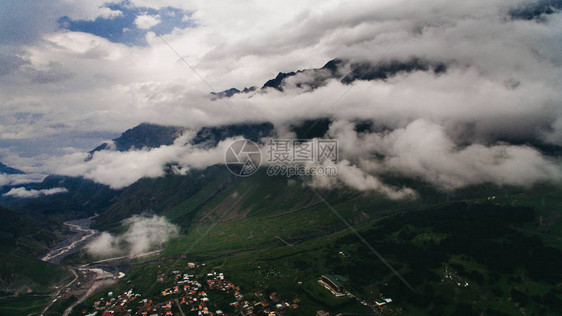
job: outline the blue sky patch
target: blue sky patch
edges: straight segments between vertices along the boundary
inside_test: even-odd
[[[127,1],[117,4],[109,4],[105,7],[115,10],[121,11],[123,15],[109,18],[98,17],[94,21],[78,20],[73,20],[66,16],[61,17],[58,21],[59,27],[66,30],[90,33],[107,39],[112,42],[121,43],[131,46],[143,46],[147,45],[145,38],[146,32],[151,31],[158,35],[170,33],[176,27],[182,29],[196,26],[191,20],[191,12],[172,7],[167,7],[156,10],[151,8],[141,7],[135,7]],[[159,23],[147,29],[138,28],[134,20],[141,15],[148,15],[154,17],[158,17]]]

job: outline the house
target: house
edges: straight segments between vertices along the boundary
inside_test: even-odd
[[[378,306],[382,306],[388,304],[389,304],[394,301],[390,298],[384,298],[382,302],[376,302],[375,304]]]
[[[322,281],[323,281],[327,284],[334,290],[338,292],[343,292],[344,288],[344,284],[348,282],[350,280],[340,275],[322,275]]]

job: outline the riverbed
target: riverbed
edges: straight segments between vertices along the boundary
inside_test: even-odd
[[[41,258],[41,260],[52,263],[59,263],[67,256],[77,251],[89,241],[98,235],[98,231],[90,228],[92,221],[97,215],[88,218],[75,220],[64,222],[64,225],[68,226],[73,235],[63,241],[52,248],[46,255]]]

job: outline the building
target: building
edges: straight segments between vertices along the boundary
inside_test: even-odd
[[[334,290],[338,292],[343,292],[344,290],[344,284],[348,282],[350,280],[340,275],[322,275],[322,281],[323,281],[327,284]]]
[[[393,302],[394,301],[390,298],[384,298],[382,302],[376,302],[375,304],[380,307],[381,306],[389,304]]]

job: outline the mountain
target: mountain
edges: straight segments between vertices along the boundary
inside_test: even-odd
[[[91,151],[90,152],[90,160],[92,154],[95,152],[108,149],[113,149],[119,151],[127,151],[132,149],[151,148],[156,148],[165,145],[171,145],[174,141],[185,129],[181,127],[171,126],[166,126],[148,123],[141,123],[141,124],[124,132],[121,136],[113,140],[112,143],[105,143],[100,145]]]
[[[359,62],[351,63],[350,68],[354,70],[341,79],[342,82],[348,84],[358,80],[364,80],[368,81],[375,80],[384,80],[402,73],[408,73],[418,71],[426,72],[430,71],[437,75],[444,73],[447,69],[447,64],[440,62],[435,62],[419,59],[421,58],[412,58],[406,61],[398,60],[392,60],[379,64],[373,64],[369,62]]]
[[[176,138],[180,135],[184,128],[180,127],[156,125],[156,124],[143,123],[135,127],[126,131],[118,138],[113,141],[118,151],[126,151],[134,148],[138,149],[143,148],[155,148],[164,145],[171,145]]]
[[[40,195],[37,197],[24,198],[11,196],[0,196],[0,205],[11,208],[24,216],[56,225],[68,220],[89,217],[97,213],[103,212],[112,202],[120,192],[119,190],[114,190],[105,185],[97,183],[91,180],[80,177],[73,177],[57,175],[49,175],[40,183],[36,183],[17,186],[29,190],[46,190],[56,188],[63,188],[67,191],[49,195]],[[12,187],[6,187],[0,192],[5,193]]]
[[[40,216],[59,223],[73,219],[89,217],[97,213],[103,212],[120,192],[112,189],[105,185],[80,177],[74,177],[55,175],[50,175],[32,189],[38,190],[54,188],[65,188],[67,192],[44,196],[33,199],[23,201],[17,205],[17,209],[34,216]]]
[[[222,166],[215,166],[202,170],[193,170],[187,175],[179,175],[169,174],[165,176],[156,178],[144,178],[139,180],[123,190],[123,191],[115,200],[108,209],[95,219],[95,227],[101,229],[109,229],[120,225],[120,221],[136,214],[159,214],[175,207],[183,202],[190,200],[190,203],[204,203],[207,199],[196,202],[198,195],[205,194],[212,196],[228,187],[238,180]],[[183,219],[188,225],[189,221],[190,210],[177,215],[179,217],[186,217]]]
[[[247,93],[255,91],[257,88],[254,86],[250,87],[246,87],[242,90],[239,90],[235,88],[231,88],[217,93],[215,92],[211,92],[212,99],[228,98],[235,94],[242,93]]]
[[[48,293],[52,291],[51,286],[67,281],[72,274],[64,267],[41,261],[35,257],[44,253],[52,246],[59,241],[59,237],[62,233],[56,226],[32,217],[27,217],[0,206],[0,255],[2,259],[0,263],[0,294],[35,294]]]
[[[305,120],[301,122],[290,125],[290,130],[294,132],[297,139],[305,139],[320,138],[325,136],[329,129],[332,120],[328,118],[322,118],[318,119],[310,120]]]
[[[554,14],[562,10],[562,0],[540,0],[536,1],[532,1],[521,3],[519,7],[514,9],[510,10],[509,14],[512,19],[517,20],[535,20],[541,22],[545,20],[545,16]]]
[[[42,222],[46,226],[42,228],[38,227],[39,222],[32,217],[26,216],[3,207],[0,207],[0,243],[2,246],[0,250],[7,252],[21,250],[32,255],[37,255],[46,250],[48,246],[52,245],[57,239],[53,234],[51,230],[53,226],[48,223]],[[36,236],[43,234],[40,238]]]
[[[266,170],[261,169],[255,174],[247,178],[237,177],[230,173],[224,165],[218,165],[201,170],[192,170],[186,175],[168,175],[157,178],[143,178],[128,187],[119,195],[108,209],[95,219],[95,227],[101,230],[117,228],[122,220],[137,214],[154,214],[163,215],[182,227],[187,232],[191,226],[211,221],[231,207],[239,194],[251,188],[250,192],[240,199],[240,205],[222,220],[230,221],[248,218],[266,218],[309,207],[320,202],[307,184],[310,179],[303,177],[268,176]],[[327,199],[335,203],[342,203],[348,201],[355,209],[361,205],[365,208],[354,215],[354,221],[360,222],[368,219],[382,210],[389,210],[411,204],[410,200],[394,201],[382,194],[374,192],[359,192],[352,189],[340,188],[329,191]],[[418,206],[446,200],[446,194],[437,191],[427,184],[413,182],[408,185],[423,193],[426,197],[421,201],[415,201]],[[322,228],[316,227],[315,231],[331,231],[337,227],[341,224],[335,221]],[[400,179],[386,179],[396,182],[400,185]],[[296,235],[292,237],[298,239],[305,237]]]
[[[272,136],[274,127],[272,123],[267,122],[265,123],[235,124],[210,127],[204,127],[199,130],[194,138],[193,137],[192,143],[198,145],[204,144],[214,146],[223,140],[231,137],[240,136],[244,137],[244,138],[255,142],[264,137]]]
[[[447,64],[443,62],[436,62],[417,58],[413,58],[406,60],[391,60],[380,63],[364,62],[353,62],[349,60],[336,58],[327,62],[322,68],[316,68],[299,70],[285,73],[280,71],[276,77],[265,82],[261,88],[260,91],[270,88],[283,92],[290,79],[295,87],[307,90],[313,90],[325,85],[332,79],[336,79],[345,84],[350,84],[358,80],[385,80],[401,73],[406,73],[418,71],[428,72],[430,71],[437,75],[447,72]],[[227,98],[239,93],[248,93],[256,89],[250,90],[246,88],[241,91],[235,88],[233,88],[217,93],[211,93],[214,99],[219,98]]]
[[[128,150],[144,148],[156,148],[173,144],[174,140],[182,134],[186,129],[185,127],[168,126],[146,123],[142,123],[139,125],[126,131],[119,137],[115,139],[110,143],[101,144],[91,151],[87,160],[90,160],[93,154],[98,151],[107,150],[128,151]],[[215,145],[222,140],[231,137],[238,136],[242,136],[248,139],[256,141],[263,137],[270,136],[273,130],[273,126],[270,122],[262,123],[234,124],[200,128],[191,142],[196,145]]]
[[[113,206],[99,220],[100,225],[107,225],[114,222],[113,219],[121,220],[133,214],[170,205],[176,200],[182,201],[188,197],[195,188],[200,188],[206,180],[212,178],[207,174],[199,174],[195,172],[186,177],[170,175],[162,178],[150,179],[141,179],[129,187],[122,190],[113,190],[108,187],[80,177],[74,177],[51,175],[44,179],[42,183],[35,185],[33,189],[38,190],[58,187],[67,189],[67,192],[49,196],[45,196],[21,202],[16,206],[23,211],[34,213],[55,221],[60,222],[74,218],[87,217],[97,213],[103,213],[111,205]],[[186,128],[143,123],[126,131],[111,144],[102,144],[90,152],[90,157],[97,151],[114,149],[120,151],[124,151],[137,148],[155,148],[166,145],[170,145]],[[240,136],[256,141],[263,137],[272,136],[273,128],[272,123],[256,123],[252,124],[237,124],[200,128],[191,143],[202,146],[214,146],[219,142],[229,137]],[[175,193],[174,188],[181,188],[184,190]],[[149,187],[148,191],[143,191],[142,187]],[[204,178],[201,183],[199,176]]]
[[[205,263],[208,268],[200,267],[197,273],[222,272],[246,293],[263,292],[298,301],[298,314],[312,314],[319,309],[326,309],[335,314],[353,310],[368,314],[355,299],[337,298],[317,284],[321,274],[340,274],[349,279],[348,291],[372,304],[380,297],[393,297],[393,308],[402,308],[408,315],[420,310],[437,315],[461,315],[464,308],[474,315],[484,313],[493,315],[518,314],[522,307],[531,314],[553,314],[559,307],[560,287],[559,267],[562,262],[562,253],[558,237],[561,224],[559,210],[562,201],[559,187],[539,186],[529,189],[516,189],[482,185],[447,194],[416,180],[384,179],[386,183],[405,184],[420,193],[420,198],[396,201],[374,192],[360,192],[343,188],[332,190],[312,190],[305,177],[268,176],[264,169],[247,178],[234,177],[222,166],[214,166],[185,176],[173,175],[152,179],[142,179],[125,190],[105,213],[98,218],[98,228],[119,231],[120,221],[134,214],[160,214],[181,227],[183,235],[167,244],[157,260],[140,263],[142,271],[169,271],[181,268],[192,261]],[[154,274],[136,273],[128,276],[125,281],[138,286],[137,291],[149,297],[160,297],[160,291],[170,285],[160,284],[153,289]],[[365,243],[374,249],[389,262],[408,283],[404,284]],[[544,290],[539,292],[528,283]],[[355,229],[350,230],[345,221]]]
[[[370,310],[355,299],[335,298],[317,284],[321,274],[340,274],[348,278],[350,292],[372,304],[383,295],[393,297],[395,307],[403,309],[409,314],[422,309],[441,315],[445,309],[460,315],[459,306],[474,313],[511,314],[523,307],[531,314],[547,314],[557,309],[560,294],[558,272],[562,259],[558,236],[561,225],[559,210],[562,203],[559,187],[547,185],[516,189],[485,184],[451,192],[442,192],[417,179],[404,179],[389,175],[382,176],[383,182],[398,187],[405,185],[420,193],[417,199],[393,200],[378,192],[361,192],[344,187],[328,190],[311,187],[307,177],[269,176],[264,168],[247,178],[236,177],[221,164],[200,170],[192,168],[186,176],[169,173],[159,178],[142,178],[121,191],[112,191],[83,179],[49,176],[38,188],[61,186],[70,190],[57,198],[38,200],[34,207],[56,214],[55,205],[72,205],[83,212],[98,209],[100,214],[94,221],[95,228],[117,234],[124,232],[123,220],[135,215],[160,215],[181,228],[181,235],[165,244],[157,260],[138,261],[120,283],[78,306],[77,310],[92,311],[92,303],[110,291],[123,291],[123,286],[132,287],[148,299],[161,298],[161,290],[171,285],[154,283],[155,271],[172,271],[192,262],[206,263],[206,267],[200,266],[197,274],[205,275],[213,269],[221,270],[247,293],[263,292],[268,297],[273,294],[298,302],[298,314],[314,314],[316,310],[327,309],[331,313],[360,312],[368,315]],[[226,138],[240,135],[253,140],[275,134],[271,123],[252,123],[200,128],[191,142],[199,146],[213,146]],[[289,128],[300,138],[324,136],[331,123],[331,119],[299,121]],[[409,282],[406,286],[364,243],[371,245]],[[91,259],[85,250],[66,258],[66,263],[86,262]],[[380,129],[370,121],[356,122],[356,131]],[[21,233],[6,230],[6,235],[26,236],[29,227]],[[7,249],[14,249],[13,238],[6,238]],[[539,292],[525,286],[528,282],[543,290]],[[475,297],[481,297],[478,304],[473,303]],[[4,270],[14,271],[14,264]],[[6,221],[22,223],[7,217]]]
[[[443,62],[437,62],[415,58],[404,60],[392,60],[381,63],[363,62],[353,62],[349,60],[335,58],[327,62],[323,67],[299,70],[286,73],[280,72],[276,77],[265,82],[259,91],[265,91],[270,88],[283,92],[287,84],[293,84],[298,88],[313,90],[325,85],[332,79],[337,79],[343,83],[350,84],[358,80],[385,80],[401,73],[406,73],[418,71],[431,72],[437,75],[447,72],[447,64]],[[89,160],[96,151],[107,150],[127,151],[131,149],[150,148],[155,148],[165,145],[170,145],[185,129],[184,127],[166,126],[148,123],[143,123],[126,131],[119,137],[107,143],[103,143],[91,151],[89,157],[85,160]],[[207,142],[213,145],[226,138],[240,135],[251,140],[257,139],[257,137],[270,136],[273,126],[269,123],[252,123],[250,124],[237,124],[214,127],[203,127],[198,132],[192,143],[199,144]],[[242,89],[232,88],[219,92],[211,92],[212,99],[230,98],[234,95],[242,93],[247,94],[258,90],[255,86]]]
[[[24,174],[24,172],[20,170],[13,168],[7,166],[0,162],[0,173],[9,174]]]

